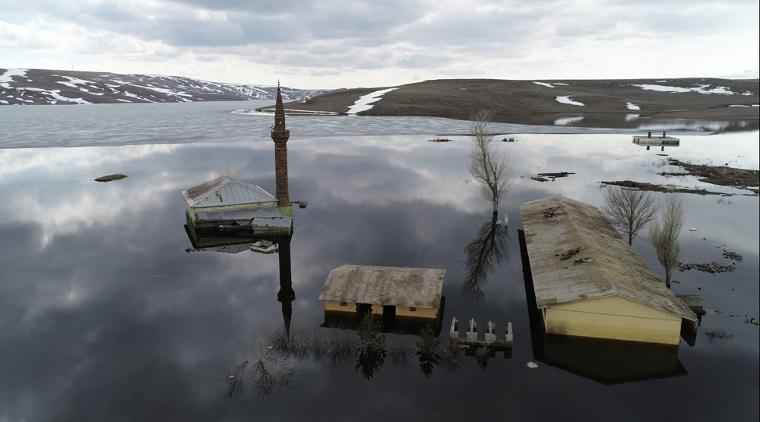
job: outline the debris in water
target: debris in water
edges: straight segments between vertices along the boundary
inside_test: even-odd
[[[537,368],[539,366],[535,362],[529,361],[526,365],[528,368],[533,369]]]
[[[713,339],[726,340],[733,338],[733,334],[720,329],[712,328],[707,328],[704,333],[712,341]]]
[[[696,232],[697,230],[698,229],[691,227],[693,228],[689,228],[689,231]]]
[[[723,257],[727,259],[732,260],[736,262],[741,262],[743,259],[743,257],[737,253],[726,249],[723,249]]]
[[[108,175],[102,176],[95,179],[94,180],[94,181],[101,182],[107,182],[119,180],[126,178],[127,176],[123,174],[110,174]]]
[[[639,182],[627,180],[622,181],[602,181],[601,185],[611,185],[646,191],[673,193],[687,193],[703,195],[709,195],[732,196],[733,194],[719,192],[702,189],[682,187],[671,185],[665,185],[653,184],[645,182]]]
[[[702,263],[681,263],[679,266],[679,271],[684,272],[684,271],[695,270],[712,274],[721,273],[733,272],[736,267],[735,261],[727,265],[723,265],[713,261],[714,262]]]

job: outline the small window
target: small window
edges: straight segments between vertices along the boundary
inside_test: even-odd
[[[417,310],[416,307],[412,306],[413,307],[409,307],[409,309],[411,312],[415,312]]]
[[[340,304],[340,306],[346,306],[348,305],[347,302],[343,301],[341,301]]]

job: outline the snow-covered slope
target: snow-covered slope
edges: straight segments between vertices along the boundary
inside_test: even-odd
[[[87,72],[35,69],[8,69],[0,68],[0,105],[23,104],[68,104],[113,103],[181,102],[202,101],[239,101],[255,99],[274,99],[276,91],[274,86],[230,84],[213,82],[181,77],[158,75],[128,74],[118,74],[103,72]],[[286,101],[306,100],[327,90],[306,90],[282,87],[282,94]]]

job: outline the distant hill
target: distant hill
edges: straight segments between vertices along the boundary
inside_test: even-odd
[[[620,127],[636,126],[646,119],[674,119],[736,120],[738,126],[758,119],[758,80],[701,78],[663,79],[638,80],[535,80],[451,79],[426,81],[399,86],[386,94],[369,110],[358,113],[362,115],[411,116],[428,116],[467,119],[480,109],[489,109],[493,115],[493,121],[530,124],[564,124],[569,121],[575,126]],[[297,104],[286,104],[286,108],[328,111],[343,113],[361,96],[380,89],[381,87],[332,91]],[[757,123],[750,123],[750,127],[756,127]]]
[[[0,68],[0,105],[23,104],[29,105],[40,104],[131,103],[213,101],[241,101],[257,99],[275,99],[276,87],[260,85],[219,83],[183,77],[156,75],[132,74],[119,74],[104,72],[88,72],[38,69],[8,69]],[[282,93],[285,101],[302,101],[326,92],[326,90],[310,90],[282,87]]]

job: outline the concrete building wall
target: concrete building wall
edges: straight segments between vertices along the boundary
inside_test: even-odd
[[[408,307],[400,306],[396,306],[396,315],[401,317],[422,318],[435,319],[438,315],[438,310],[435,308],[424,308],[418,307],[414,310]]]
[[[340,312],[357,313],[357,304],[348,302],[330,301],[323,301],[325,311]],[[383,309],[382,305],[372,304],[371,307],[371,313],[375,315],[383,315]]]
[[[324,301],[324,307],[325,311],[346,312],[356,312],[356,304],[350,303],[346,303],[345,305],[341,305],[341,302],[335,301]]]
[[[613,296],[579,301],[546,307],[544,311],[544,317],[545,329],[547,333],[565,335],[642,342],[678,345],[680,340],[681,317],[628,299]]]
[[[438,315],[438,310],[434,308],[422,308],[418,307],[412,311],[410,307],[400,306],[396,306],[396,316],[401,317],[420,318],[435,319]],[[324,311],[355,313],[357,310],[357,305],[354,303],[345,302],[345,306],[338,301],[324,301]],[[383,315],[383,305],[374,304],[370,306],[372,314],[377,315]]]

